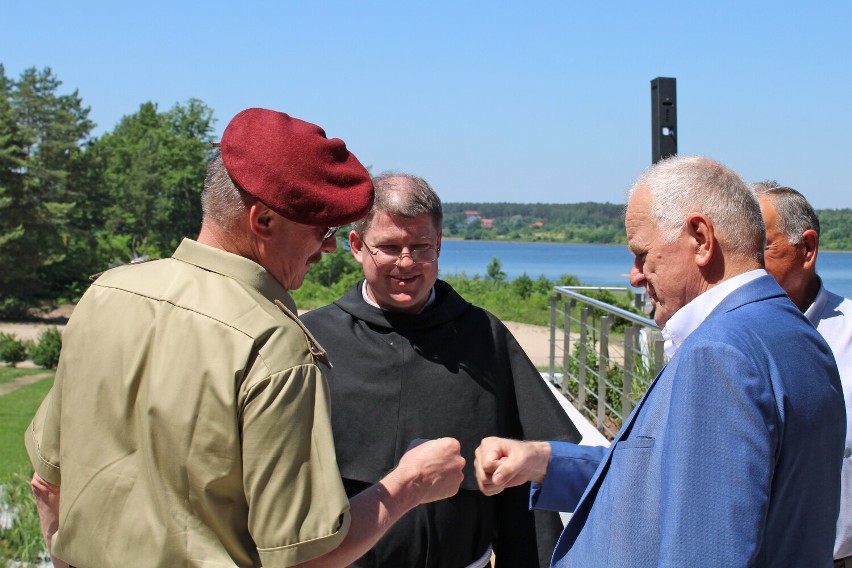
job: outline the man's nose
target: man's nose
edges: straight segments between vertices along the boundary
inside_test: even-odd
[[[638,288],[644,286],[645,278],[643,271],[635,263],[631,269],[629,276],[629,280],[632,287]]]
[[[322,242],[321,251],[325,253],[333,253],[337,248],[337,239],[332,237],[332,238],[327,239]]]
[[[407,267],[416,264],[410,252],[401,252],[399,257],[397,260],[396,264],[401,267],[403,266]]]

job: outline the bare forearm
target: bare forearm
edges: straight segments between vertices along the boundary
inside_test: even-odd
[[[394,479],[386,478],[351,498],[350,503],[351,522],[349,531],[339,547],[321,557],[299,565],[300,568],[330,567],[347,566],[362,556],[374,546],[390,527],[417,504],[406,498],[405,492],[401,491]]]
[[[52,537],[58,531],[59,514],[60,487],[49,483],[43,479],[35,472],[31,482],[31,487],[35,500],[42,532],[51,559],[55,568],[68,568],[68,564],[54,556],[52,552]]]

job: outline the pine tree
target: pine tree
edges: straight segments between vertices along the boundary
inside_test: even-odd
[[[34,255],[29,254],[30,246],[24,226],[26,219],[26,199],[24,193],[25,140],[17,125],[10,100],[12,83],[5,75],[5,68],[0,63],[0,314],[19,315],[25,310],[26,304],[18,291],[25,286],[38,266]]]
[[[6,208],[0,227],[5,238],[0,263],[8,266],[2,281],[2,304],[0,310],[6,315],[22,315],[27,307],[33,307],[54,298],[66,286],[61,275],[69,273],[67,268],[80,260],[68,254],[82,229],[75,219],[80,205],[85,203],[85,187],[74,178],[86,169],[80,166],[83,156],[82,146],[93,126],[78,94],[62,95],[56,93],[61,84],[48,67],[41,71],[31,68],[23,72],[19,80],[11,81],[2,74],[2,101],[0,111],[0,144],[2,156],[3,198]]]

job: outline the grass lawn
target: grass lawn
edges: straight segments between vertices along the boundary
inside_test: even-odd
[[[0,529],[0,566],[34,566],[43,553],[44,545],[39,526],[38,518],[29,485],[32,469],[24,447],[24,433],[36,410],[53,383],[53,378],[48,378],[0,396],[0,485],[4,486],[3,504],[16,513],[14,525]],[[0,384],[24,375],[43,374],[50,371],[43,369],[19,369],[8,367],[0,367]]]
[[[0,397],[0,485],[10,480],[14,473],[29,467],[29,462],[24,445],[24,433],[31,420],[37,408],[52,385],[53,379],[46,379],[21,388]],[[9,380],[7,375],[17,372],[24,374],[46,373],[46,369],[16,369],[0,367],[0,383]]]
[[[51,370],[42,368],[15,368],[13,367],[0,365],[0,384],[10,381],[22,376],[38,374],[42,374],[46,372],[51,372]]]

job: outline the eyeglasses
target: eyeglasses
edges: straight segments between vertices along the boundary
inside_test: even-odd
[[[400,247],[392,246],[378,246],[373,250],[362,240],[364,246],[375,261],[377,265],[391,264],[395,264],[401,261],[404,256],[409,256],[414,263],[428,263],[435,262],[439,256],[440,249],[432,246],[425,246],[421,248],[409,248],[409,252],[404,252]]]
[[[339,227],[328,227],[324,235],[322,240],[324,241],[329,239],[333,237],[336,233],[338,231]]]

